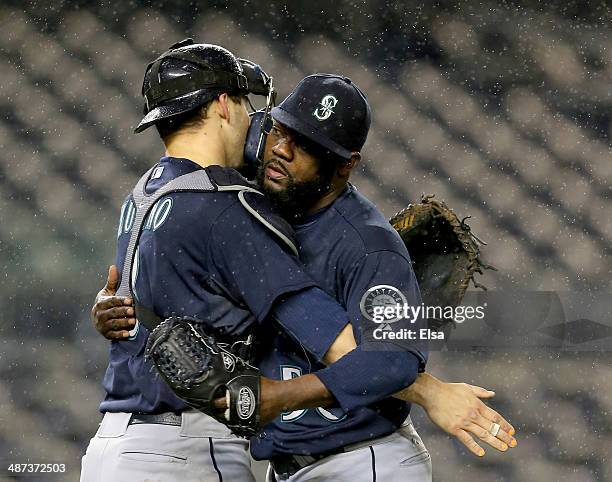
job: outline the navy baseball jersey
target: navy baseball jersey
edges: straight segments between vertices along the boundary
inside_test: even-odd
[[[369,289],[382,285],[395,287],[404,294],[409,305],[420,306],[421,298],[408,253],[400,237],[376,207],[349,184],[346,191],[329,207],[312,216],[302,224],[294,226],[298,240],[301,260],[305,269],[320,287],[336,299],[347,310],[357,339],[361,341],[361,347],[376,350],[375,357],[364,357],[362,362],[354,364],[352,370],[336,371],[349,379],[348,388],[343,386],[343,381],[327,374],[334,365],[341,365],[348,355],[335,364],[326,368],[315,360],[290,338],[278,331],[265,338],[270,344],[261,347],[259,366],[265,376],[277,379],[286,379],[315,372],[340,403],[337,408],[299,410],[284,414],[266,427],[262,433],[251,440],[251,451],[255,459],[268,459],[284,453],[297,454],[318,454],[350,444],[386,435],[396,430],[409,413],[410,405],[395,398],[386,398],[370,405],[357,408],[370,398],[376,401],[376,390],[389,388],[384,382],[403,370],[410,372],[409,364],[415,359],[421,372],[424,368],[427,356],[426,349],[417,342],[413,348],[397,347],[395,351],[383,342],[378,348],[369,335],[370,320],[362,319],[362,299]],[[360,391],[359,383],[370,389]]]
[[[194,317],[209,325],[216,333],[230,338],[243,337],[261,325],[272,322],[300,341],[309,354],[319,361],[348,320],[346,313],[331,297],[319,289],[288,249],[284,249],[274,235],[239,202],[236,191],[217,192],[171,192],[157,200],[145,218],[132,269],[132,291],[137,304],[148,308],[162,318],[173,315]],[[100,407],[100,411],[152,413],[171,411],[178,412],[186,408],[185,403],[175,396],[144,357],[148,330],[138,323],[136,332],[130,340],[113,341],[110,348],[109,363],[103,383],[107,395]],[[144,190],[150,194],[177,177],[202,168],[188,159],[164,157],[153,171]],[[131,194],[123,204],[118,231],[116,263],[120,272],[124,271],[125,253],[134,222],[136,209]],[[309,304],[314,303],[322,310],[326,320],[314,333],[300,317],[299,303]],[[206,170],[212,177],[233,180],[239,175],[233,170],[212,165]],[[275,313],[273,304],[280,298],[288,300],[287,306]]]

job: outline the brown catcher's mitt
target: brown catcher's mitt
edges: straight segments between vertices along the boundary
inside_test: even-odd
[[[461,303],[470,282],[477,288],[487,289],[473,278],[476,273],[482,274],[484,269],[496,269],[480,260],[480,245],[486,244],[475,236],[465,221],[468,217],[460,220],[454,212],[443,202],[433,199],[434,195],[423,195],[419,204],[412,204],[392,217],[390,222],[402,238],[409,252],[425,306],[456,307]],[[447,339],[452,324],[448,319],[433,319],[429,318],[430,328],[444,331]]]

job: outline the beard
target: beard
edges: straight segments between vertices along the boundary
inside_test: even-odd
[[[287,172],[287,187],[280,190],[271,189],[266,187],[264,182],[265,176],[265,166],[269,163],[261,163],[258,168],[256,179],[259,186],[273,205],[285,219],[291,223],[295,223],[303,220],[307,213],[308,209],[314,205],[322,196],[330,190],[333,176],[333,171],[326,173],[319,172],[313,179],[306,181],[296,181],[293,175]]]

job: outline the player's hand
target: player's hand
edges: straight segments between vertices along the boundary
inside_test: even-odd
[[[134,311],[131,298],[127,298],[114,296],[118,287],[119,281],[119,274],[116,265],[110,265],[108,273],[107,282],[103,289],[99,291],[96,297],[95,302],[91,310],[91,320],[96,330],[107,339],[113,340],[128,339],[130,330],[134,328],[136,321],[134,317]]]
[[[500,414],[486,405],[481,399],[488,399],[493,397],[495,393],[480,387],[463,383],[446,383],[432,377],[430,394],[422,405],[431,420],[443,430],[455,437],[477,456],[484,456],[485,450],[474,440],[473,436],[500,451],[504,452],[518,444],[513,436],[516,430]],[[496,436],[492,435],[491,430],[494,423],[499,424],[500,428]]]

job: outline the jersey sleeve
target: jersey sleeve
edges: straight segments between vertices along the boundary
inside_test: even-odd
[[[275,302],[272,311],[272,316],[282,326],[284,331],[308,351],[320,362],[341,331],[349,322],[347,313],[334,299],[318,287],[311,287],[297,293],[293,293]]]
[[[211,229],[209,245],[212,278],[235,296],[242,300],[259,321],[263,321],[268,314],[275,300],[282,296],[317,285],[305,272],[296,258],[280,245],[281,241],[270,231],[250,214],[238,203],[234,203],[219,216]]]
[[[409,259],[400,253],[389,251],[380,251],[366,255],[354,264],[345,287],[345,298],[347,302],[347,310],[359,340],[359,346],[337,362],[315,373],[344,410],[350,410],[382,400],[414,382],[419,371],[424,371],[427,358],[427,346],[418,340],[400,343],[393,339],[381,338],[376,335],[376,330],[383,329],[382,325],[375,323],[366,316],[369,294],[374,293],[391,288],[401,293],[397,299],[404,297],[407,305],[421,306],[420,292]],[[411,320],[406,318],[388,324],[384,329],[398,331],[411,328],[416,334],[424,324],[424,319]],[[379,302],[388,303],[390,299],[386,291],[381,291]],[[353,375],[359,373],[358,377]]]
[[[390,324],[377,323],[371,319],[371,305],[396,304],[417,308],[423,305],[417,281],[408,254],[385,250],[366,254],[353,264],[347,276],[344,292],[349,317],[357,331],[356,335],[365,349],[389,351],[390,350],[401,350],[413,352],[420,362],[420,371],[424,370],[427,359],[427,343],[416,339],[388,338],[382,339],[378,336],[380,328],[388,328],[398,333],[402,330],[411,330],[416,334],[422,328],[426,328],[426,321],[423,316],[411,317],[412,310],[403,311],[401,316]]]
[[[335,398],[342,409],[348,411],[375,403],[390,396],[413,383],[418,375],[420,361],[414,353],[406,351],[373,351],[364,349],[364,345],[359,345],[356,349],[350,352],[335,363],[314,373]]]

